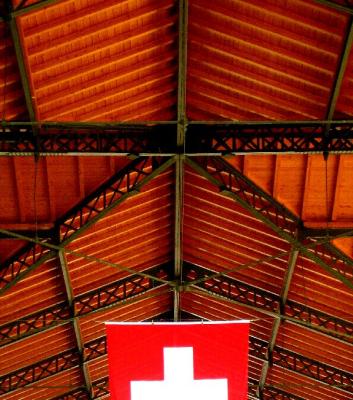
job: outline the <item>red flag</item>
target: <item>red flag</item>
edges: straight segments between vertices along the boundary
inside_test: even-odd
[[[208,400],[247,400],[248,344],[249,322],[189,323],[106,323],[107,335],[111,400],[154,400],[165,399],[172,400],[176,399],[191,400],[199,399]]]

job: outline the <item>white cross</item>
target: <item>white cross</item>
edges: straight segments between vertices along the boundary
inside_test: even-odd
[[[173,348],[163,348],[164,358],[164,381],[131,381],[131,400],[193,400],[197,399],[208,400],[228,400],[228,383],[227,379],[216,379],[194,380],[193,361],[193,347],[177,347]]]

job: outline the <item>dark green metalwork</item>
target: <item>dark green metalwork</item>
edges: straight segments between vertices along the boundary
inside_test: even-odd
[[[199,173],[219,188],[222,195],[232,198],[257,218],[263,222],[281,237],[286,240],[304,255],[320,266],[351,289],[353,289],[353,268],[336,257],[325,248],[323,246],[307,247],[311,243],[311,239],[299,240],[297,237],[298,232],[302,230],[302,221],[283,206],[277,202],[270,196],[228,163],[222,157],[202,157],[196,162],[187,157],[187,163]]]
[[[104,216],[130,196],[138,193],[140,189],[152,179],[175,162],[173,158],[166,159],[154,157],[141,157],[132,161],[124,168],[117,173],[100,187],[62,217],[56,222],[56,230],[60,232],[60,246],[51,243],[42,245],[34,242],[32,246],[26,246],[24,254],[16,260],[12,260],[3,267],[0,271],[0,295],[3,294],[15,284],[49,259],[56,258],[56,251],[73,240],[85,230]],[[31,256],[36,261],[28,263],[27,261]],[[16,237],[21,237],[21,235],[13,235]],[[55,250],[49,250],[50,247]]]

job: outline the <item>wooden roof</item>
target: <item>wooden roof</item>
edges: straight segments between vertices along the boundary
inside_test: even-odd
[[[251,320],[248,400],[353,400],[353,204],[353,53],[353,3],[349,0],[184,0],[16,0],[0,2],[0,328],[0,399],[109,399],[109,390],[104,321],[191,320]]]

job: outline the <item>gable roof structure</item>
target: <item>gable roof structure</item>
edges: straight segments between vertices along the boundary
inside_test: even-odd
[[[186,0],[17,0],[0,2],[0,256],[0,400],[109,399],[105,321],[190,320],[251,320],[248,400],[353,400],[353,205],[351,200],[353,183],[353,2],[349,0]]]

